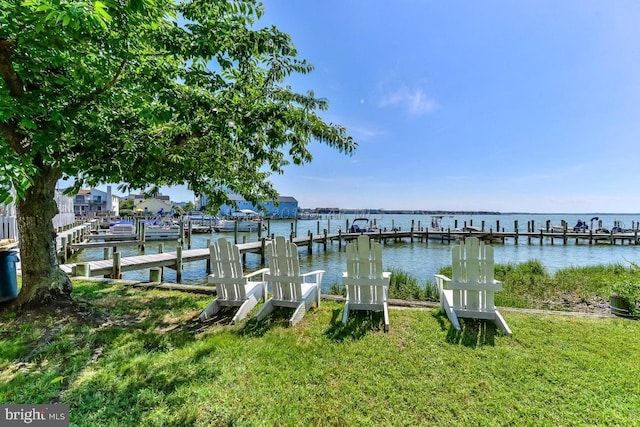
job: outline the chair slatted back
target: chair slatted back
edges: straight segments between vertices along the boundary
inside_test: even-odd
[[[271,284],[271,289],[274,299],[286,301],[299,301],[303,299],[302,288],[303,279],[300,274],[300,271],[297,246],[288,240],[283,236],[277,236],[274,241],[270,242],[265,249],[270,272],[267,277]]]
[[[475,237],[466,238],[463,244],[457,245],[452,248],[452,281],[447,284],[448,288],[453,290],[453,308],[483,309],[494,308],[494,291],[499,288],[494,281],[494,255],[492,247],[481,242]]]
[[[213,276],[212,283],[216,283],[216,290],[219,298],[227,300],[242,300],[246,299],[246,291],[245,287],[246,281],[243,277],[243,272],[241,258],[239,248],[224,238],[219,238],[214,244],[210,245],[211,262],[213,270]]]
[[[383,302],[386,295],[384,288],[388,284],[388,280],[383,279],[382,252],[382,247],[379,243],[369,239],[367,235],[360,235],[357,240],[349,243],[346,248],[347,268],[347,275],[342,281],[347,288],[348,300],[353,301],[370,303]]]
[[[360,235],[356,240],[348,244],[346,248],[347,262],[347,276],[353,278],[367,278],[371,279],[378,278],[382,278],[382,248],[379,243],[369,239],[367,235]]]

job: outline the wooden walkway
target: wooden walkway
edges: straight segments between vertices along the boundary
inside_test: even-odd
[[[443,243],[451,243],[466,239],[468,237],[475,237],[491,243],[506,243],[507,238],[517,244],[521,239],[526,239],[528,244],[536,243],[542,245],[546,243],[554,244],[558,243],[567,244],[572,241],[576,243],[598,244],[640,244],[640,229],[631,232],[601,233],[591,231],[583,232],[564,231],[562,232],[541,230],[533,232],[509,231],[494,231],[489,229],[480,231],[454,231],[450,230],[442,231],[415,230],[401,231],[386,231],[380,230],[373,232],[367,233],[371,238],[385,242],[389,240],[399,240],[406,239],[424,241],[439,241]],[[343,239],[348,241],[357,237],[361,233],[347,233],[338,235],[331,235],[329,239]]]
[[[180,263],[209,260],[209,249],[203,248],[182,251],[181,258],[178,255],[178,251],[155,254],[126,257],[120,259],[120,273],[124,272],[161,267],[167,267],[176,269]],[[80,263],[88,266],[90,276],[114,276],[114,259],[107,260],[103,260]],[[74,274],[78,263],[62,264],[60,267],[66,274]]]
[[[328,244],[337,242],[339,251],[343,243],[354,239],[361,234],[365,234],[384,243],[406,239],[422,241],[426,244],[430,241],[438,241],[444,243],[453,243],[469,237],[476,237],[494,243],[504,243],[509,238],[517,244],[519,239],[526,239],[529,244],[537,243],[566,244],[573,240],[589,244],[602,243],[615,245],[617,243],[640,244],[638,231],[628,233],[560,232],[543,231],[531,232],[457,231],[430,232],[425,230],[391,231],[378,230],[370,233],[346,233],[311,235],[300,237],[295,237],[291,240],[301,248],[307,248],[308,253],[313,253],[313,243],[322,243],[326,252]],[[114,258],[88,262],[61,264],[61,270],[70,275],[93,276],[103,276],[120,278],[123,272],[167,267],[176,270],[179,282],[183,263],[207,261],[206,273],[210,274],[210,257],[208,248],[194,249],[184,249],[178,247],[177,251],[120,258],[119,252],[114,254]],[[262,256],[260,263],[264,264],[264,247],[270,240],[264,237],[261,241],[237,244],[241,253],[256,253]],[[98,246],[114,246],[139,244],[139,241],[115,241],[106,243],[76,243],[72,247],[83,248]]]
[[[210,273],[210,253],[208,248],[192,249],[146,255],[141,255],[121,258],[117,256],[112,259],[99,260],[80,263],[71,263],[59,265],[66,274],[73,275],[121,277],[122,272],[167,267],[175,270],[180,274],[182,264],[190,262],[207,261],[207,273]],[[264,250],[263,246],[269,242],[265,239],[261,241],[237,244],[242,254],[249,253],[263,254]],[[294,243],[308,245],[314,242],[328,241],[333,235],[317,236],[294,238]],[[124,242],[112,242],[113,245],[119,245]],[[78,264],[82,265],[79,271]],[[132,244],[135,242],[127,242]]]

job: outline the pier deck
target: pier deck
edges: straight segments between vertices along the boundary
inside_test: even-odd
[[[361,234],[365,234],[384,243],[406,239],[422,241],[426,244],[430,241],[438,241],[444,243],[453,243],[469,237],[476,237],[494,243],[504,243],[510,238],[517,244],[519,239],[526,239],[531,245],[536,238],[541,246],[545,241],[553,245],[555,241],[565,244],[573,240],[577,244],[581,242],[589,244],[604,243],[608,244],[625,243],[636,245],[640,243],[638,231],[623,233],[559,232],[541,230],[537,232],[473,231],[450,231],[402,230],[386,231],[381,229],[370,233],[341,233],[312,235],[292,238],[293,242],[302,248],[306,247],[310,253],[313,249],[313,243],[322,243],[327,251],[327,244],[337,242],[340,250],[343,243],[354,239]],[[107,259],[82,263],[85,270],[84,276],[106,276],[119,277],[122,272],[165,267],[177,270],[180,277],[181,265],[188,262],[207,261],[207,273],[210,269],[208,247],[199,249],[190,249],[147,255],[141,255],[119,258],[114,267],[114,259]],[[263,250],[269,239],[265,238],[259,241],[237,244],[241,253],[256,253],[263,256]],[[98,246],[117,246],[127,244],[139,244],[139,241],[115,242],[101,242],[74,244],[77,249]],[[64,272],[71,275],[76,273],[77,262],[59,266]],[[264,264],[264,258],[260,261]]]

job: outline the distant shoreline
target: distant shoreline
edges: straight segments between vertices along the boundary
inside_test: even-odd
[[[345,208],[347,209],[335,208],[300,208],[298,212],[306,214],[319,214],[323,215],[332,214],[360,214],[364,215],[371,214],[391,214],[436,215],[637,215],[640,213],[632,212],[628,213],[616,212],[510,212],[488,211],[469,211],[447,210],[401,210],[378,209],[379,208],[369,209],[365,208],[361,209]]]

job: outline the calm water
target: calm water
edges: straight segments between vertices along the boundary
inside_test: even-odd
[[[539,260],[552,273],[565,267],[605,264],[627,264],[631,261],[640,261],[640,245],[614,245],[581,243],[577,245],[571,239],[568,245],[544,243],[541,247],[537,239],[528,245],[526,238],[521,238],[517,245],[512,239],[503,244],[494,244],[496,263],[518,263],[534,259]],[[616,221],[622,228],[630,228],[640,222],[640,214],[518,214],[477,216],[461,215],[443,218],[441,225],[445,228],[464,225],[465,221],[468,225],[481,226],[483,220],[486,229],[491,228],[496,229],[496,220],[505,231],[514,231],[514,221],[518,221],[520,231],[526,231],[528,222],[533,221],[535,230],[545,227],[547,220],[553,225],[559,225],[563,219],[572,227],[581,219],[590,225],[590,218],[598,217],[604,227],[610,229]],[[422,283],[433,280],[433,275],[443,266],[449,265],[451,245],[435,241],[410,243],[408,239],[402,242],[384,244],[383,252],[385,269],[397,268],[412,274]],[[299,236],[328,229],[332,233],[337,233],[339,229],[345,230],[347,220],[351,223],[355,217],[367,217],[380,227],[410,229],[413,221],[414,226],[428,227],[432,218],[427,215],[368,215],[364,212],[358,215],[323,216],[321,220],[269,221],[269,233],[288,236],[295,227]],[[323,290],[327,290],[332,283],[339,283],[346,261],[343,250],[339,252],[337,242],[330,245],[325,253],[321,244],[315,244],[312,256],[308,254],[306,248],[299,249],[302,271],[324,269]],[[206,283],[205,262],[184,263],[183,283]],[[233,233],[214,233],[208,234],[195,234],[192,239],[192,248],[205,248],[209,239],[214,240],[224,236],[233,241]],[[82,250],[72,261],[102,260],[103,249]],[[148,280],[148,270],[124,273],[124,278],[132,280]],[[247,254],[247,270],[259,268],[259,255]],[[257,241],[257,235],[253,233],[240,233],[239,241]],[[165,268],[164,281],[176,282],[175,271]],[[122,257],[139,255],[134,247],[122,249]],[[146,254],[157,253],[158,244],[152,242],[147,244]],[[174,242],[164,242],[165,252],[175,251]],[[592,225],[597,226],[598,221],[594,220]]]

